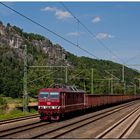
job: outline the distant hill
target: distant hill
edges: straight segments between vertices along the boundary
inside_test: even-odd
[[[110,94],[111,90],[110,87],[112,82],[113,89],[116,94],[124,92],[124,83],[121,83],[122,77],[121,73],[122,69],[122,65],[112,62],[112,61],[92,59],[84,56],[80,57],[74,55],[67,51],[58,44],[54,44],[47,38],[38,34],[31,33],[27,33],[18,27],[12,26],[8,23],[5,27],[1,21],[0,24],[0,82],[0,93],[6,96],[17,97],[21,97],[23,93],[23,45],[27,44],[28,48],[28,65],[57,66],[68,66],[68,84],[74,84],[84,89],[88,92],[92,91],[91,90],[91,68],[94,68],[93,73],[93,79],[94,77],[93,85],[93,89],[94,93],[99,94]],[[66,79],[65,72],[66,68],[41,68],[43,69],[37,68],[28,68],[28,91],[30,95],[37,94],[38,89],[40,88],[49,86],[55,82],[57,83],[62,82],[60,83],[65,83],[65,77]],[[125,78],[126,84],[130,84],[133,79],[139,75],[135,70],[125,67]],[[129,93],[133,93],[133,88],[126,88]]]

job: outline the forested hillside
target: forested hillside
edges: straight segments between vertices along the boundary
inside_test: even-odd
[[[67,66],[67,78],[68,84],[72,84],[80,87],[88,92],[91,92],[91,87],[92,73],[93,75],[93,92],[96,94],[110,94],[110,87],[113,86],[113,93],[119,94],[124,92],[124,83],[122,83],[122,65],[110,61],[102,60],[98,60],[85,57],[78,57],[66,51],[58,44],[54,44],[47,38],[40,35],[31,33],[27,33],[18,27],[12,26],[8,23],[6,27],[1,21],[0,24],[0,82],[0,94],[16,98],[23,96],[23,78],[24,70],[23,72],[24,66],[23,60],[24,56],[23,53],[24,49],[23,45],[27,44],[27,48],[28,56],[27,55],[28,62],[28,66],[37,66],[35,65],[44,66]],[[32,68],[28,67],[28,92],[30,96],[37,94],[38,89],[52,85],[54,83],[66,83],[66,67],[37,68]],[[133,79],[139,77],[138,72],[135,71],[126,67],[125,68],[125,81],[127,86],[132,82],[134,82]],[[126,85],[126,89],[128,93],[133,93],[133,88],[129,88],[128,89]],[[93,74],[91,69],[93,68]]]

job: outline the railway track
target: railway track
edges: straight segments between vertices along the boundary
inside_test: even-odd
[[[89,114],[79,117],[69,120],[67,120],[63,122],[58,123],[54,122],[56,123],[39,122],[28,125],[22,127],[12,128],[8,130],[0,131],[0,138],[53,138],[57,138],[70,132],[71,131],[73,131],[89,124],[96,121],[108,116],[121,110],[128,108],[136,103],[136,101],[133,102],[117,106],[110,109],[106,109],[104,112],[104,110],[97,112]],[[42,126],[42,131],[36,132],[38,131],[34,131],[34,129],[39,128],[41,129]],[[32,134],[28,134],[30,130],[31,132],[32,130]],[[46,124],[48,126],[46,129]],[[24,133],[27,133],[25,136]],[[45,128],[43,128],[44,126]],[[22,135],[23,133],[23,137]],[[34,132],[36,133],[33,133]],[[47,137],[46,136],[47,134]]]
[[[19,121],[22,121],[28,119],[39,117],[39,114],[38,113],[33,115],[27,116],[26,116],[18,118],[11,119],[5,120],[0,121],[0,125],[5,124],[11,123]]]
[[[85,120],[79,121],[69,125],[56,129],[50,132],[46,133],[43,135],[41,135],[33,138],[48,138],[50,139],[59,138],[64,135],[80,128],[94,122],[99,120],[112,114],[113,113],[119,112],[118,111],[126,108],[127,107],[123,107],[121,108],[119,110],[119,108],[109,112],[103,114],[98,116],[98,117],[93,118],[89,118]],[[139,107],[134,110],[138,110],[140,107]],[[136,111],[134,111],[131,113],[129,114],[134,114],[132,113]],[[110,138],[112,137],[108,137],[106,138]]]
[[[127,138],[128,136],[128,132],[129,134],[131,130],[130,130],[133,126],[133,125],[140,117],[140,107],[139,105],[136,109],[131,112],[126,116],[107,129],[97,136],[95,137],[98,138],[119,138],[117,139],[122,138]]]
[[[19,126],[14,128],[11,128],[6,130],[0,131],[0,138],[2,138],[6,136],[12,135],[17,133],[22,132],[26,130],[26,131],[29,130],[30,130],[36,127],[40,127],[45,125],[46,126],[51,123],[47,122],[39,122],[41,121],[30,124],[27,124],[23,126]]]

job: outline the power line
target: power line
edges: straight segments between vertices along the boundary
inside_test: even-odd
[[[139,56],[140,56],[140,54],[138,54],[128,59],[125,63],[126,64],[128,64],[126,63],[135,59]]]
[[[39,26],[44,29],[58,37],[62,39],[72,45],[82,50],[93,57],[97,59],[100,59],[92,53],[83,48],[79,45],[78,45],[67,39],[55,32],[42,25],[34,20],[30,18],[19,12],[8,6],[2,2],[0,2],[0,4],[1,4],[14,12],[28,20],[33,23],[37,25],[38,26]]]
[[[1,4],[14,12],[28,20],[33,23],[37,25],[51,33],[64,40],[70,44],[82,50],[88,54],[96,58],[96,59],[100,59],[92,53],[81,47],[78,43],[76,44],[60,35],[44,26],[34,20],[33,20],[30,18],[17,11],[12,8],[1,2],[0,3]],[[81,24],[92,36],[97,37],[81,22],[67,7],[62,3],[61,3],[66,10],[77,20],[78,24]],[[110,49],[106,47],[104,43],[98,39],[96,40],[101,43],[101,45],[105,47],[109,52],[113,54],[113,53]],[[127,60],[124,64],[127,64],[125,63],[129,61],[132,59]],[[118,58],[115,54],[113,55],[116,56]],[[121,60],[120,57],[119,59]]]
[[[120,60],[122,61],[120,62],[123,62],[122,66],[123,66],[122,70],[123,68],[123,74],[122,74],[124,78],[124,67],[125,63],[129,61],[129,60],[125,62],[126,61],[124,61],[120,58],[111,50],[100,40],[97,38],[95,37],[97,36],[91,32],[89,28],[78,19],[68,8],[63,2],[60,2],[61,5],[70,13],[77,22],[83,26],[92,37],[93,38],[96,38],[96,40],[105,48],[108,50],[110,54],[114,54],[112,55],[114,56]],[[125,79],[121,80],[124,81],[124,80]],[[132,59],[134,59],[133,57]]]
[[[125,62],[121,59],[107,47],[102,41],[95,37],[97,36],[91,32],[87,26],[86,28],[86,25],[81,22],[68,8],[63,2],[60,2],[61,5],[72,15],[75,20],[77,20],[77,22],[81,24],[87,31],[92,37],[96,38],[97,41],[105,48],[112,54],[119,59],[124,63]]]
[[[122,74],[122,78],[123,76],[122,80],[124,83],[124,68],[125,64],[131,60],[135,59],[137,56],[140,56],[138,55],[137,55],[127,60],[126,62],[124,61],[120,58],[111,50],[100,40],[97,38],[96,37],[96,35],[91,32],[87,26],[86,28],[86,25],[81,22],[68,8],[63,2],[60,2],[60,3],[73,17],[78,23],[84,27],[91,36],[95,38],[96,38],[97,41],[105,48],[108,50],[110,54],[112,54],[122,62],[123,62],[122,67],[122,72],[123,70]]]

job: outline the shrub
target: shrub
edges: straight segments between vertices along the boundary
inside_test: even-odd
[[[36,113],[38,111],[36,109],[32,108],[30,109],[30,113]]]
[[[7,105],[7,101],[1,96],[0,97],[0,106],[2,106]]]

